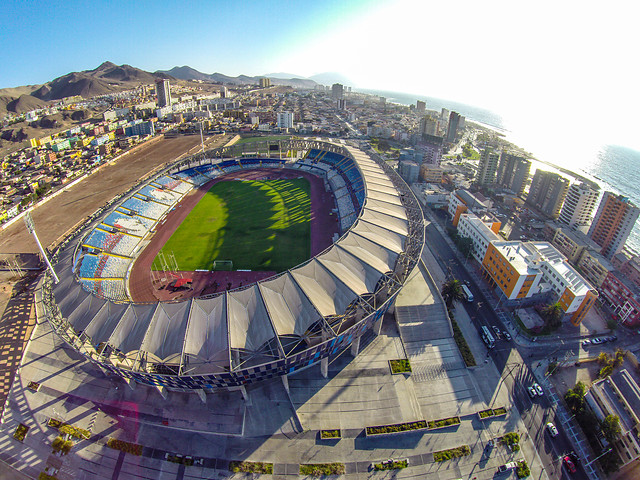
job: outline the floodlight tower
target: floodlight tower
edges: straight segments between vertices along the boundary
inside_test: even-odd
[[[32,234],[45,261],[54,279],[54,283],[58,284],[59,279],[44,250],[38,237],[36,232],[34,223],[29,211],[23,217],[26,227],[30,234]]]

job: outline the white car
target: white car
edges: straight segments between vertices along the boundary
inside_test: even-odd
[[[535,383],[534,382],[533,387],[538,395],[541,396],[545,395],[544,394],[544,392],[542,388],[539,384]]]
[[[512,339],[511,335],[506,331],[504,331],[503,334],[504,338],[508,341],[511,341]]]
[[[533,386],[529,386],[531,387],[527,387],[527,390],[531,398],[535,398],[537,395],[537,393]]]
[[[546,424],[546,427],[552,437],[556,437],[559,434],[557,429],[555,425],[551,422],[550,422]]]

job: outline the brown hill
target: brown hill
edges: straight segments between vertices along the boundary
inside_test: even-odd
[[[19,97],[10,101],[6,105],[6,109],[11,112],[18,113],[24,113],[45,106],[47,102],[37,98],[31,95],[24,94]]]

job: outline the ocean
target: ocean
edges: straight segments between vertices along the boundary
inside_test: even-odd
[[[458,112],[470,120],[486,125],[504,134],[507,140],[527,150],[537,159],[568,170],[598,182],[603,190],[607,190],[627,196],[635,205],[640,206],[640,151],[623,146],[608,144],[595,138],[564,138],[557,135],[542,135],[537,131],[531,132],[524,126],[531,123],[521,118],[506,118],[495,112],[482,108],[442,99],[420,95],[379,90],[357,89],[362,92],[385,97],[387,101],[405,105],[415,104],[416,100],[425,101],[428,109],[439,111],[444,108]],[[636,251],[640,252],[640,222],[636,222],[626,245]],[[544,165],[538,163],[536,168],[547,169]]]

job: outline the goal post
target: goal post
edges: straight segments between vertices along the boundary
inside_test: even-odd
[[[230,260],[214,260],[212,266],[212,271],[232,271],[233,269],[233,262]]]

